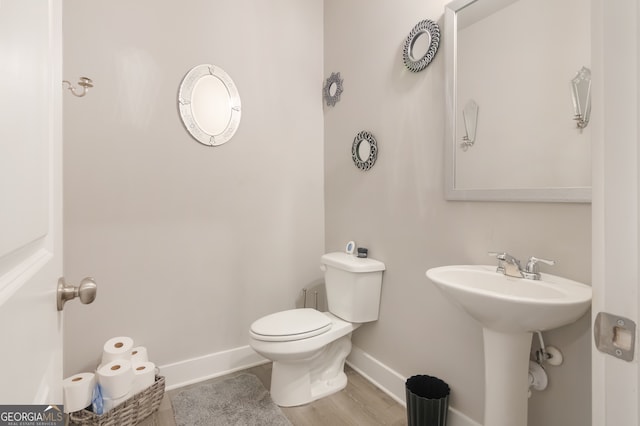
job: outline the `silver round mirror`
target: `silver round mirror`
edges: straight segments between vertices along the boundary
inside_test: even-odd
[[[433,59],[438,49],[440,37],[440,32],[437,23],[430,20],[423,20],[414,27],[408,36],[404,44],[403,51],[403,60],[406,67],[413,72],[418,72],[426,68]]]
[[[239,125],[241,114],[241,106],[239,93],[231,77],[223,69],[207,64],[203,64],[192,68],[182,80],[178,96],[178,105],[183,123],[190,134],[199,142],[208,146],[215,146],[223,144],[232,138]]]
[[[369,170],[374,165],[377,158],[378,150],[377,142],[374,136],[369,131],[361,131],[355,136],[352,146],[352,158],[357,168],[364,171]]]

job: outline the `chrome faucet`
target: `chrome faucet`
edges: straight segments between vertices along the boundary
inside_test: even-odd
[[[529,279],[534,280],[540,280],[541,276],[539,272],[539,268],[538,263],[541,262],[550,265],[555,265],[555,261],[534,257],[530,257],[523,271],[520,261],[511,255],[505,252],[489,252],[488,255],[495,256],[498,260],[498,264],[496,272],[512,277]]]

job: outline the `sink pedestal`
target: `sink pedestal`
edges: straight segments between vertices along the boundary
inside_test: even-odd
[[[483,328],[485,367],[485,383],[484,426],[527,426],[528,394],[529,384],[528,379],[529,359],[532,337],[532,332],[516,332],[512,333],[495,331],[487,328]]]

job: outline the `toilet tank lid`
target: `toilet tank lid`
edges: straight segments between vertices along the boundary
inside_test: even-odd
[[[321,258],[321,264],[330,266],[350,272],[360,273],[381,271],[385,271],[385,265],[383,262],[370,258],[360,258],[354,255],[343,252],[334,252],[325,254]]]

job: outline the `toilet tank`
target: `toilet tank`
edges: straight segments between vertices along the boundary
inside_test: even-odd
[[[327,253],[321,257],[321,268],[325,274],[325,281],[328,309],[331,313],[348,322],[360,323],[378,320],[381,291],[382,277],[385,266],[383,262],[369,258],[362,258],[342,252]]]

